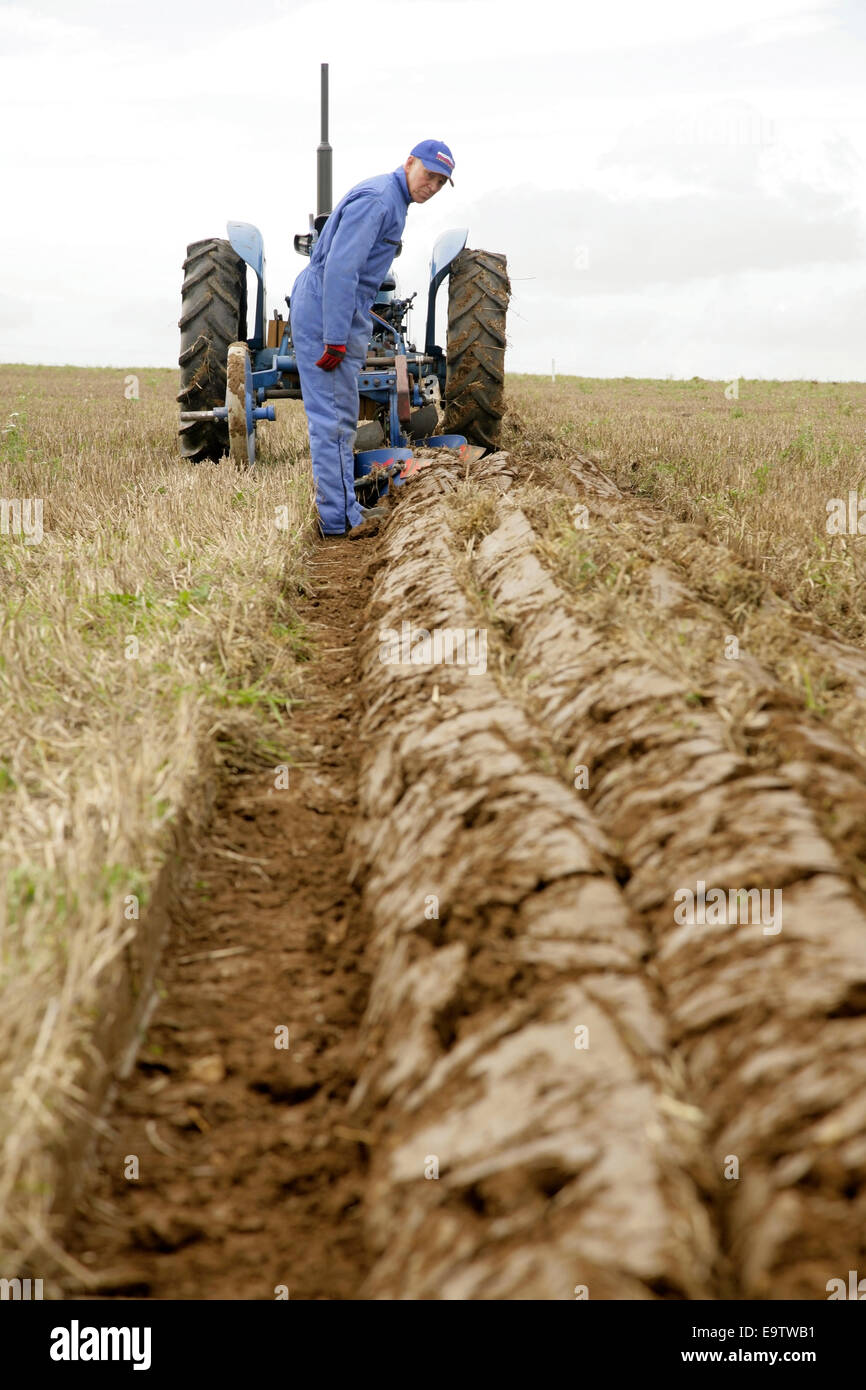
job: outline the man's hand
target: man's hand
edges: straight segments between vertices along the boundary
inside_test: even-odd
[[[332,371],[342,362],[345,357],[346,351],[346,345],[325,344],[325,350],[322,356],[317,361],[315,365],[326,371]]]

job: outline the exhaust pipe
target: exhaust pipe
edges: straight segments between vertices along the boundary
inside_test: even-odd
[[[328,119],[329,115],[328,94],[328,63],[321,63],[321,136],[317,151],[317,218],[327,217],[333,209],[332,196],[332,148],[328,141]]]
[[[328,63],[321,63],[321,104],[320,108],[321,136],[317,151],[317,180],[316,199],[317,213],[309,213],[309,232],[294,236],[294,249],[301,255],[310,256],[316,240],[333,208],[332,197],[332,148],[328,140]]]

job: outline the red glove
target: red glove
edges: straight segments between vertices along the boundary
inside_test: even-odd
[[[334,370],[344,359],[346,352],[346,345],[325,344],[325,350],[320,359],[316,362],[317,366],[326,371]]]

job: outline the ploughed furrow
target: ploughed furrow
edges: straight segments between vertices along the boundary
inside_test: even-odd
[[[368,1270],[361,1215],[366,1181],[365,1137],[348,1123],[345,1107],[356,1080],[357,1030],[367,1002],[367,980],[361,965],[367,929],[358,888],[350,887],[345,835],[353,817],[357,694],[354,642],[364,605],[363,555],[349,542],[311,561],[298,615],[319,653],[309,664],[286,736],[288,762],[269,767],[266,753],[223,748],[214,795],[213,820],[190,856],[158,975],[160,998],[134,1068],[122,1077],[91,1158],[92,1181],[68,1227],[65,1244],[81,1273],[64,1289],[64,1297],[220,1300],[353,1299]]]
[[[731,1276],[728,1297],[826,1298],[826,1282],[863,1262],[866,1224],[866,942],[862,848],[866,766],[844,737],[809,713],[752,654],[726,660],[730,617],[689,594],[679,579],[637,549],[621,589],[576,591],[558,582],[540,556],[544,549],[530,520],[501,485],[511,484],[512,469],[489,461],[478,482],[495,498],[495,517],[472,555],[472,575],[495,626],[500,656],[510,662],[510,687],[525,678],[525,705],[586,789],[577,793],[605,831],[622,868],[627,903],[654,945],[646,970],[659,981],[674,1065],[687,1079],[686,1099],[706,1118],[702,1171],[714,1174],[714,1206]],[[624,564],[631,533],[621,528],[612,492],[590,472],[585,479],[596,545],[606,529]]]
[[[609,847],[584,799],[551,771],[545,735],[516,703],[502,695],[472,637],[478,625],[457,577],[447,539],[451,517],[442,495],[461,471],[443,466],[407,487],[379,543],[360,657],[364,716],[357,817],[352,834],[354,869],[372,927],[365,963],[373,980],[361,1035],[363,1064],[348,1108],[372,1155],[363,1213],[372,1269],[360,1292],[374,1298],[571,1298],[584,1287],[591,1298],[710,1297],[718,1286],[716,1242],[693,1174],[700,1168],[700,1114],[685,1102],[679,1072],[671,1067],[658,990],[643,965],[649,943],[634,923],[613,872]],[[436,630],[464,634],[463,660],[436,662]]]

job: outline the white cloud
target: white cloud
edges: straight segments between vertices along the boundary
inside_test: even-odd
[[[779,40],[794,37],[806,37],[838,25],[837,17],[828,13],[826,8],[822,13],[813,13],[810,8],[808,13],[769,17],[749,24],[743,38],[744,43],[754,45],[779,42]]]
[[[444,32],[431,6],[408,26],[406,0],[380,0],[376,7],[376,27],[383,36],[405,34],[389,63],[386,43],[376,51],[375,66],[398,67],[407,62],[411,71],[421,64],[429,48],[444,42],[450,66],[510,60],[518,53],[524,61],[536,56],[572,54],[582,60],[595,53],[632,47],[651,49],[693,43],[740,31],[745,35],[776,26],[783,37],[788,27],[808,23],[805,32],[832,25],[835,0],[727,0],[721,4],[695,4],[693,0],[657,0],[653,5],[634,0],[582,0],[571,4],[537,0],[529,8],[523,0],[470,0],[449,16]],[[330,0],[327,6],[328,50],[334,62],[355,58],[369,43],[369,16],[352,0]],[[323,7],[315,0],[296,11],[297,51],[304,60],[320,57]]]
[[[449,225],[470,225],[470,243],[507,252],[515,284],[511,361],[525,371],[553,356],[582,360],[582,370],[651,373],[666,374],[673,352],[652,317],[661,301],[676,306],[678,355],[711,360],[708,321],[747,285],[751,314],[771,320],[782,272],[790,323],[801,308],[811,324],[823,298],[838,311],[862,257],[866,115],[861,76],[865,43],[835,0],[732,0],[718,7],[681,0],[563,3],[469,0],[432,8],[419,0],[382,0],[372,21],[355,0],[265,0],[244,14],[232,0],[151,0],[145,5],[105,0],[40,0],[39,8],[0,4],[0,112],[7,134],[0,156],[8,209],[0,284],[0,358],[171,365],[176,361],[181,263],[189,240],[223,234],[227,218],[254,221],[265,233],[270,307],[281,305],[303,263],[292,250],[292,233],[305,230],[315,190],[320,60],[330,61],[335,197],[361,178],[395,166],[418,138],[441,135],[456,153],[456,186],[410,212],[399,272],[402,289],[426,299],[426,264],[437,233]],[[812,376],[847,352],[851,375],[863,373],[859,331],[845,313],[836,339],[822,330],[803,344]],[[766,375],[791,358],[781,335],[762,335],[750,320],[748,342],[766,354]],[[591,250],[586,273],[574,269],[574,247],[585,242]]]
[[[20,5],[14,4],[0,7],[0,43],[5,57],[13,53],[21,54],[36,48],[43,54],[48,52],[67,53],[80,48],[97,37],[95,31],[78,23],[73,24],[45,13],[36,13]]]

